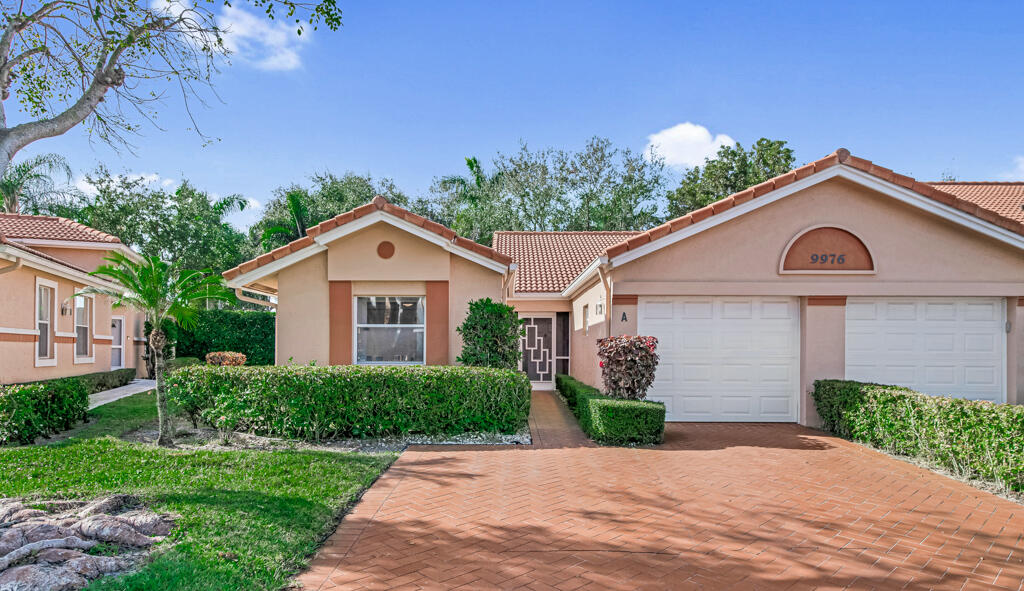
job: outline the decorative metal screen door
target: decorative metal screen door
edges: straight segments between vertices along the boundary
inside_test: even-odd
[[[524,326],[526,333],[521,340],[522,353],[521,368],[528,375],[535,389],[554,389],[554,357],[553,353],[554,333],[554,317],[526,317]]]

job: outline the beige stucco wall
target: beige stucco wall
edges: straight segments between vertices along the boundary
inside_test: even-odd
[[[449,363],[455,364],[462,348],[462,340],[456,329],[465,320],[470,302],[479,299],[488,297],[497,302],[501,302],[503,275],[456,255],[450,255],[449,311]]]
[[[568,299],[545,299],[541,300],[533,299],[512,298],[507,302],[511,305],[522,315],[534,313],[571,312],[572,308],[572,302]]]
[[[605,286],[598,279],[577,293],[572,302],[572,309],[570,324],[572,332],[570,344],[570,373],[579,380],[596,387],[601,387],[601,373],[598,363],[596,340],[607,336],[607,302]],[[589,333],[584,326],[583,306],[588,306],[589,312],[588,317]],[[605,303],[605,313],[597,314],[597,303]]]
[[[104,258],[110,256],[111,251],[95,249],[81,249],[60,247],[34,246],[31,248],[51,255],[88,271],[93,271],[99,266],[105,264],[110,264],[109,261],[105,261]]]
[[[329,243],[327,252],[328,258],[327,276],[329,280],[375,281],[407,281],[448,280],[450,272],[449,252],[440,247],[388,224],[381,222]],[[381,258],[377,253],[378,245],[383,241],[390,241],[395,247],[394,255],[387,259]]]
[[[830,306],[808,305],[807,298],[800,298],[800,313],[801,349],[800,358],[801,378],[800,382],[799,419],[801,424],[818,426],[820,421],[810,394],[814,381],[818,379],[843,379],[845,375],[845,306],[840,305]]]
[[[272,280],[278,287],[277,330],[277,363],[307,363],[314,360],[319,364],[329,364],[330,333],[328,281],[352,281],[352,295],[426,295],[426,281],[449,281],[448,361],[453,364],[461,351],[461,341],[455,329],[464,320],[470,301],[485,297],[501,302],[503,274],[477,264],[407,232],[385,223],[379,223],[328,244],[327,250],[278,272]],[[395,247],[394,255],[386,260],[378,255],[377,248],[381,241],[390,241]]]
[[[10,334],[0,334],[0,383],[14,383],[57,378],[111,370],[110,341],[105,339],[92,340],[93,353],[91,362],[75,362],[73,342],[54,342],[57,365],[35,367],[36,342],[28,340],[13,340]],[[37,277],[57,283],[57,306],[55,332],[66,337],[74,333],[73,303],[67,302],[69,313],[61,316],[60,308],[78,290],[84,288],[83,284],[36,269],[25,266],[18,270],[0,275],[0,328],[35,330],[35,289]],[[133,311],[123,309],[111,310],[109,298],[97,295],[94,299],[94,311],[92,326],[94,336],[111,337],[111,315],[125,316],[126,333],[125,352],[125,367],[140,367],[138,353],[131,337],[142,335],[141,323]],[[137,324],[137,332],[131,328]]]
[[[328,254],[324,252],[305,259],[278,272],[277,276],[278,290],[278,304],[276,312],[276,365],[307,364],[314,361],[319,365],[327,365],[329,361],[329,346],[330,328],[328,319],[329,307],[329,298],[327,274]]]

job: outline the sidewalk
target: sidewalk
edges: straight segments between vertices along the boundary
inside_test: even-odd
[[[97,407],[132,395],[154,389],[157,386],[155,380],[141,379],[135,379],[127,385],[93,394],[89,398],[89,410],[93,409]]]

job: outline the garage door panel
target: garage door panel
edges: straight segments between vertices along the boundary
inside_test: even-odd
[[[670,301],[661,300],[663,301],[646,301],[644,305],[643,316],[650,319],[671,319],[673,316],[673,303]]]
[[[688,297],[641,299],[638,332],[659,338],[659,342],[673,341],[679,345],[670,349],[659,347],[662,365],[673,366],[673,372],[658,371],[648,399],[673,401],[666,405],[667,420],[713,421],[795,421],[799,386],[799,307],[796,298],[777,297],[718,297],[694,296]],[[675,313],[672,319],[650,317],[646,312],[653,309],[657,315],[664,315],[664,308],[649,306],[653,301],[661,304],[672,300]]]
[[[933,395],[947,395],[1000,402],[1005,401],[1005,304],[1002,298],[851,298],[847,299],[846,332],[846,377],[853,380],[900,385]]]

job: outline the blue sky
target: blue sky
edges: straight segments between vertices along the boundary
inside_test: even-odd
[[[148,175],[169,185],[185,177],[219,196],[236,193],[264,203],[276,186],[306,181],[313,171],[356,172],[391,178],[409,194],[425,193],[435,176],[463,171],[463,158],[513,151],[522,139],[533,147],[579,148],[592,135],[608,136],[616,145],[642,151],[657,134],[667,158],[681,166],[726,140],[749,144],[761,136],[788,140],[801,164],[841,147],[903,173],[931,181],[948,172],[963,180],[1024,180],[1024,53],[1019,23],[1024,22],[1024,3],[940,3],[514,2],[341,2],[345,24],[339,32],[321,30],[298,40],[279,27],[245,14],[228,15],[237,26],[233,64],[214,80],[219,96],[195,113],[204,132],[220,139],[207,146],[191,130],[180,104],[170,99],[160,113],[161,130],[146,125],[134,155],[90,142],[84,128],[36,144],[22,153],[62,152],[80,173],[104,163],[117,172]],[[244,226],[257,211],[234,220]]]

